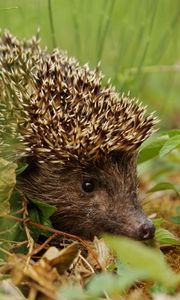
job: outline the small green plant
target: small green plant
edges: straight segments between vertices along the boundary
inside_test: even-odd
[[[157,182],[148,192],[150,193],[159,191],[164,190],[174,190],[180,196],[180,184],[174,184],[173,182],[169,182],[167,178],[171,173],[180,171],[180,163],[179,165],[180,157],[180,130],[170,130],[165,132],[160,133],[157,137],[150,139],[142,145],[139,155],[138,159],[139,169],[143,169],[142,164],[151,161],[151,163],[147,169],[145,167],[145,172],[149,172],[151,174],[151,178]]]
[[[70,300],[85,299],[91,300],[106,299],[107,294],[110,299],[116,299],[121,295],[123,295],[128,288],[138,282],[143,280],[148,281],[152,281],[156,283],[154,287],[151,291],[153,292],[157,291],[157,285],[158,289],[167,293],[175,292],[180,282],[180,275],[173,272],[169,267],[165,261],[162,253],[154,249],[148,247],[139,242],[128,239],[129,238],[106,235],[105,234],[104,239],[108,246],[112,249],[116,256],[117,260],[115,265],[117,270],[115,275],[109,272],[106,272],[96,275],[90,280],[85,289],[75,286],[63,288],[58,292],[57,300],[62,299]]]

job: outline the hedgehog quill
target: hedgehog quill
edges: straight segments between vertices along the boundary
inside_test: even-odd
[[[58,229],[78,235],[88,239],[98,236],[103,232],[126,235],[139,240],[151,239],[154,235],[154,227],[152,223],[145,215],[138,201],[137,188],[136,162],[139,147],[153,132],[156,119],[153,115],[145,116],[145,108],[129,96],[119,95],[111,85],[102,86],[102,80],[103,76],[98,69],[90,70],[87,64],[82,66],[75,59],[56,49],[50,54],[46,49],[41,49],[38,35],[30,40],[20,41],[6,31],[1,37],[0,44],[0,136],[1,154],[12,160],[27,162],[29,167],[17,179],[17,187],[24,193],[56,206],[57,211],[52,218],[53,226]]]

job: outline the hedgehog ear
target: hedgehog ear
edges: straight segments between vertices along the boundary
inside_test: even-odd
[[[111,151],[110,157],[112,161],[112,162],[117,163],[123,159],[125,157],[126,153],[122,151],[113,151],[112,153]]]
[[[110,158],[112,162],[117,163],[124,161],[125,158],[127,161],[127,157],[129,159],[136,159],[137,155],[138,155],[138,151],[129,152],[121,151],[114,151],[110,154]]]

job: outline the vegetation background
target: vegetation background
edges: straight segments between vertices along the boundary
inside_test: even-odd
[[[89,63],[90,67],[95,67],[100,60],[101,62],[101,68],[106,76],[105,79],[111,78],[113,83],[120,92],[126,92],[131,91],[132,96],[138,98],[149,105],[151,110],[156,110],[161,120],[160,128],[177,128],[180,124],[180,103],[179,99],[180,87],[180,0],[132,0],[130,1],[122,0],[33,0],[29,1],[25,0],[0,0],[0,27],[3,31],[6,28],[19,37],[25,38],[29,38],[38,31],[39,27],[43,46],[47,45],[50,50],[55,47],[68,50],[68,54],[76,57],[82,63]]]
[[[103,299],[119,299],[119,293],[123,294],[131,286],[135,286],[133,297],[121,298],[130,300],[149,299],[158,300],[152,293],[174,294],[173,300],[179,299],[180,284],[179,241],[180,208],[179,204],[180,186],[180,129],[180,99],[180,0],[29,0],[0,0],[0,27],[3,32],[6,28],[14,35],[21,38],[31,38],[40,28],[41,44],[48,47],[50,51],[55,47],[68,51],[69,55],[75,56],[83,64],[88,63],[94,69],[100,60],[102,70],[105,75],[105,83],[110,77],[112,83],[120,93],[130,91],[131,95],[149,106],[149,111],[155,110],[160,120],[160,134],[142,147],[138,161],[138,170],[141,175],[140,190],[140,200],[145,198],[144,191],[152,192],[145,200],[145,204],[151,201],[151,212],[155,215],[154,223],[156,227],[155,246],[159,251],[144,246],[134,241],[118,238],[114,240],[110,237],[105,238],[106,242],[115,252],[119,260],[110,265],[106,264],[104,268],[114,272],[100,272],[96,265],[91,262],[92,276],[97,271],[97,275],[93,277],[86,290],[79,288],[84,279],[80,268],[71,269],[71,274],[78,275],[79,285],[71,288],[67,277],[67,284],[64,291],[60,291],[55,299],[86,299],[90,300]],[[30,262],[35,244],[34,243],[42,232],[41,227],[30,227],[22,221],[27,217],[32,221],[46,226],[53,212],[52,208],[40,202],[31,200],[29,205],[30,209],[26,211],[25,201],[18,201],[19,197],[14,190],[17,175],[23,171],[25,166],[17,166],[13,163],[0,158],[0,216],[6,212],[11,215],[12,219],[0,224],[0,254],[11,254],[14,244],[18,249],[18,243],[27,244],[28,255],[24,257],[26,264]],[[55,286],[50,272],[42,270],[41,275],[34,280],[37,294],[39,290],[46,295],[47,291],[54,295],[50,288]],[[12,274],[24,275],[24,263],[14,256],[10,263],[12,270]],[[30,283],[30,290],[28,299],[37,299],[33,288],[31,274],[25,274]],[[134,284],[141,280],[149,280],[152,284],[146,286],[142,285],[141,294],[135,294],[140,286]],[[0,277],[4,279],[3,267],[6,262],[0,257]],[[174,191],[159,194],[154,196],[154,192],[170,189]],[[44,281],[43,275],[49,272],[49,282]],[[12,203],[11,211],[9,211],[9,198]],[[101,247],[99,243],[100,258],[102,258]],[[8,300],[15,299],[13,294]],[[83,267],[85,258],[81,258]],[[162,257],[166,257],[168,265]],[[163,300],[170,299],[165,296]],[[12,208],[15,203],[14,213]],[[127,261],[131,267],[127,266]]]

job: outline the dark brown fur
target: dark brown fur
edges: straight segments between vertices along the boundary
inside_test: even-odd
[[[140,239],[139,229],[141,225],[148,221],[144,214],[137,199],[136,158],[135,154],[131,155],[120,153],[118,156],[110,157],[100,162],[83,165],[78,162],[71,162],[65,166],[57,164],[31,162],[28,170],[19,178],[18,185],[23,191],[38,199],[45,201],[56,206],[57,210],[52,219],[54,227],[64,231],[79,235],[85,238],[92,239],[95,235],[99,235],[103,232],[108,232],[117,234],[121,234]],[[95,183],[95,191],[88,193],[83,191],[82,186],[82,182],[86,179],[93,179]]]

